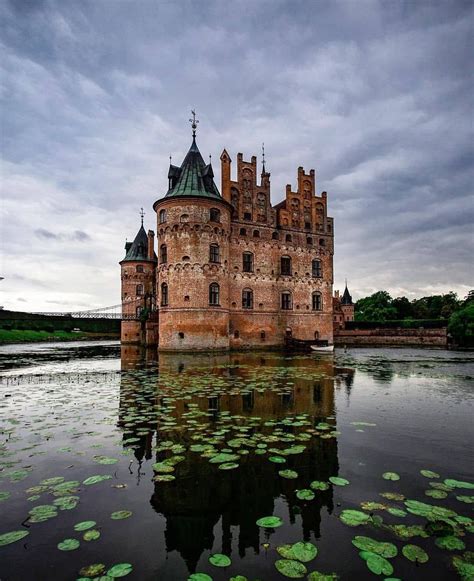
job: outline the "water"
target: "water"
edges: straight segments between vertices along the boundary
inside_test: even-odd
[[[286,579],[275,567],[278,546],[299,541],[312,542],[318,549],[317,558],[305,564],[308,572],[337,573],[341,579],[375,579],[351,541],[357,534],[396,544],[399,554],[390,560],[395,572],[379,578],[444,580],[459,578],[451,563],[453,555],[463,555],[464,551],[439,549],[433,536],[399,539],[386,524],[427,525],[427,519],[410,513],[403,517],[390,514],[387,507],[406,508],[403,502],[381,497],[380,493],[393,492],[472,517],[472,506],[455,498],[473,495],[472,489],[455,488],[442,500],[424,495],[431,483],[450,478],[474,483],[473,454],[474,355],[425,349],[353,349],[330,356],[304,355],[286,356],[276,353],[237,353],[222,355],[160,355],[120,346],[115,342],[82,343],[0,346],[0,376],[1,460],[0,491],[11,495],[0,502],[0,534],[25,529],[30,534],[17,542],[0,547],[0,580],[78,580],[81,568],[98,562],[107,569],[120,562],[134,566],[127,580],[185,580],[194,572],[202,572],[219,581],[242,575],[253,581]],[[344,509],[360,509],[363,501],[383,502],[386,508],[365,513],[383,517],[357,527],[346,526],[339,518]],[[303,501],[296,498],[296,490],[307,489],[313,480],[327,482],[331,475],[347,479],[349,484],[316,491],[314,500]],[[30,510],[57,502],[70,502],[74,508],[54,511],[42,522],[31,522]],[[410,543],[422,547],[430,557],[427,563],[416,565],[400,554],[403,546]],[[73,525],[86,520],[94,520],[99,539],[86,541]],[[466,549],[473,550],[472,533],[449,517]],[[259,517],[279,516],[284,524],[272,530],[255,525]],[[214,552],[230,556],[232,565],[218,569],[207,561]],[[208,460],[223,448],[231,456],[226,471]],[[81,542],[77,550],[61,551],[56,546],[67,537]],[[59,480],[35,489],[42,480],[60,476],[70,483],[62,490]],[[84,479],[103,474],[111,478],[86,486]],[[132,511],[127,519],[113,520],[110,515],[117,511]],[[419,473],[423,468],[439,473],[440,478],[425,478]],[[384,472],[396,472],[401,480],[391,482],[382,478]],[[281,469],[297,472],[295,480],[279,476]],[[154,482],[153,477],[159,475],[175,480]],[[269,461],[276,456],[285,462]]]

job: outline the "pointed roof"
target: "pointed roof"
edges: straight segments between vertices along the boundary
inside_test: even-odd
[[[193,140],[190,148],[180,167],[170,165],[169,178],[172,184],[164,198],[184,196],[196,196],[223,200],[213,180],[214,176],[211,164],[206,165],[197,146],[195,137],[193,135]]]
[[[126,255],[121,262],[132,261],[151,261],[148,257],[148,237],[144,228],[142,224],[133,242],[134,243],[126,243],[125,250],[126,248]],[[158,259],[155,258],[152,262],[154,262]]]
[[[345,289],[341,300],[341,304],[346,305],[352,305],[352,298],[350,294],[346,283]]]

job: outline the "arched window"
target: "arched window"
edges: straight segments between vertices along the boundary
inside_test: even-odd
[[[210,221],[216,222],[220,222],[220,210],[216,208],[211,208],[210,211]]]
[[[244,217],[243,215],[244,220],[249,221],[253,220],[252,219],[252,216],[250,212],[244,212]]]
[[[137,286],[136,284],[136,295],[138,296],[142,296],[144,293],[144,288],[142,284],[138,284]]]
[[[214,263],[219,263],[220,261],[219,245],[217,244],[212,244],[210,245],[209,258],[209,262]]]
[[[167,218],[166,214],[166,210],[165,209],[161,209],[159,213],[159,223],[161,224],[166,222],[166,218]]]
[[[281,293],[281,309],[284,310],[291,310],[292,308],[292,297],[290,292],[289,291],[285,291]]]
[[[136,268],[136,272],[138,273],[142,273],[144,272],[144,268],[143,265],[137,265]]]
[[[312,276],[314,277],[318,277],[318,278],[322,277],[322,274],[321,261],[317,259],[313,259],[315,260],[312,260]]]
[[[219,304],[219,285],[215,282],[210,284],[209,289],[209,304],[214,306],[218,306]]]
[[[242,308],[247,309],[253,309],[253,291],[250,289],[244,289],[242,292]]]
[[[279,233],[277,232],[273,232],[272,235],[272,239],[274,240],[278,240],[279,238]]]
[[[292,235],[290,234],[286,234],[285,240],[287,241],[285,242],[292,242]]]
[[[160,262],[162,263],[166,263],[167,261],[167,246],[164,244],[163,243],[160,247]]]
[[[250,252],[244,252],[242,256],[243,262],[243,266],[242,268],[243,272],[253,272],[254,265],[253,264],[253,254]]]
[[[246,229],[244,228],[240,228],[239,234],[242,236],[245,236],[246,234]]]
[[[322,311],[322,296],[320,292],[317,291],[312,293],[312,309],[315,311]]]
[[[260,232],[258,230],[254,230],[253,233],[253,237],[255,238],[259,238],[260,236]]]
[[[280,262],[280,271],[282,275],[291,275],[292,271],[291,262],[291,258],[288,256],[282,256]]]
[[[189,215],[187,214],[182,214],[180,217],[180,221],[181,223],[185,223],[189,221]]]
[[[141,315],[142,311],[142,307],[141,306],[137,306],[139,307],[136,307],[136,316],[138,319]]]
[[[167,306],[168,304],[168,287],[167,283],[162,283],[161,286],[161,306]]]

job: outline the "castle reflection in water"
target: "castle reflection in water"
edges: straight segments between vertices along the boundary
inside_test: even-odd
[[[209,382],[228,383],[228,389],[219,388],[218,395],[202,393],[173,401],[174,409],[168,414],[177,421],[172,435],[167,420],[151,423],[146,421],[131,434],[129,428],[124,440],[137,435],[140,439],[134,453],[140,463],[145,459],[162,460],[158,453],[153,459],[153,446],[167,439],[187,446],[194,443],[192,425],[181,421],[191,408],[207,412],[206,421],[218,430],[220,413],[225,412],[251,421],[249,435],[255,430],[270,433],[262,424],[298,414],[307,414],[313,426],[322,421],[336,425],[334,389],[343,386],[350,395],[354,371],[335,367],[333,358],[287,357],[274,353],[176,354],[159,354],[159,362],[155,351],[133,346],[122,346],[122,381],[119,426],[124,427],[130,406],[140,408],[147,418],[146,408],[155,409],[177,386],[173,379],[184,381],[202,376]],[[257,518],[275,513],[275,504],[283,502],[286,506],[285,522],[302,526],[301,537],[305,540],[320,536],[321,511],[324,506],[330,514],[334,508],[332,490],[317,493],[313,502],[296,501],[294,489],[307,488],[312,480],[326,480],[339,473],[337,438],[311,437],[303,453],[289,456],[283,466],[269,461],[265,455],[248,454],[241,457],[239,469],[224,472],[197,453],[188,453],[185,460],[176,467],[176,481],[158,482],[150,501],[153,508],[166,518],[165,540],[167,552],[178,551],[186,563],[189,571],[194,572],[202,552],[213,549],[216,540],[220,551],[230,554],[232,547],[242,558],[248,550],[259,554],[268,534],[256,525]],[[150,374],[156,375],[156,394],[143,398],[143,381],[150,382]],[[286,480],[277,474],[284,467],[298,472],[298,480]],[[272,389],[253,389],[254,380],[263,374]],[[284,426],[285,434],[297,433],[297,427]],[[250,387],[242,393],[234,387],[236,383]],[[222,538],[214,539],[217,530]]]

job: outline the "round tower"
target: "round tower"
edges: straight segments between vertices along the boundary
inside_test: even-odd
[[[157,258],[154,249],[154,232],[150,230],[146,234],[143,224],[143,215],[142,224],[133,242],[127,242],[125,246],[126,255],[120,263],[121,269],[121,290],[122,312],[121,337],[122,343],[156,344],[157,339],[153,336],[157,334],[152,331],[153,326],[158,324],[152,320],[155,309],[155,274]]]
[[[196,143],[194,121],[192,144],[181,166],[169,165],[169,189],[166,195],[153,205],[157,215],[158,262],[156,281],[156,294],[159,313],[159,350],[216,350],[229,349],[229,246],[231,205],[221,197],[214,181],[214,176],[211,164],[205,164]]]

